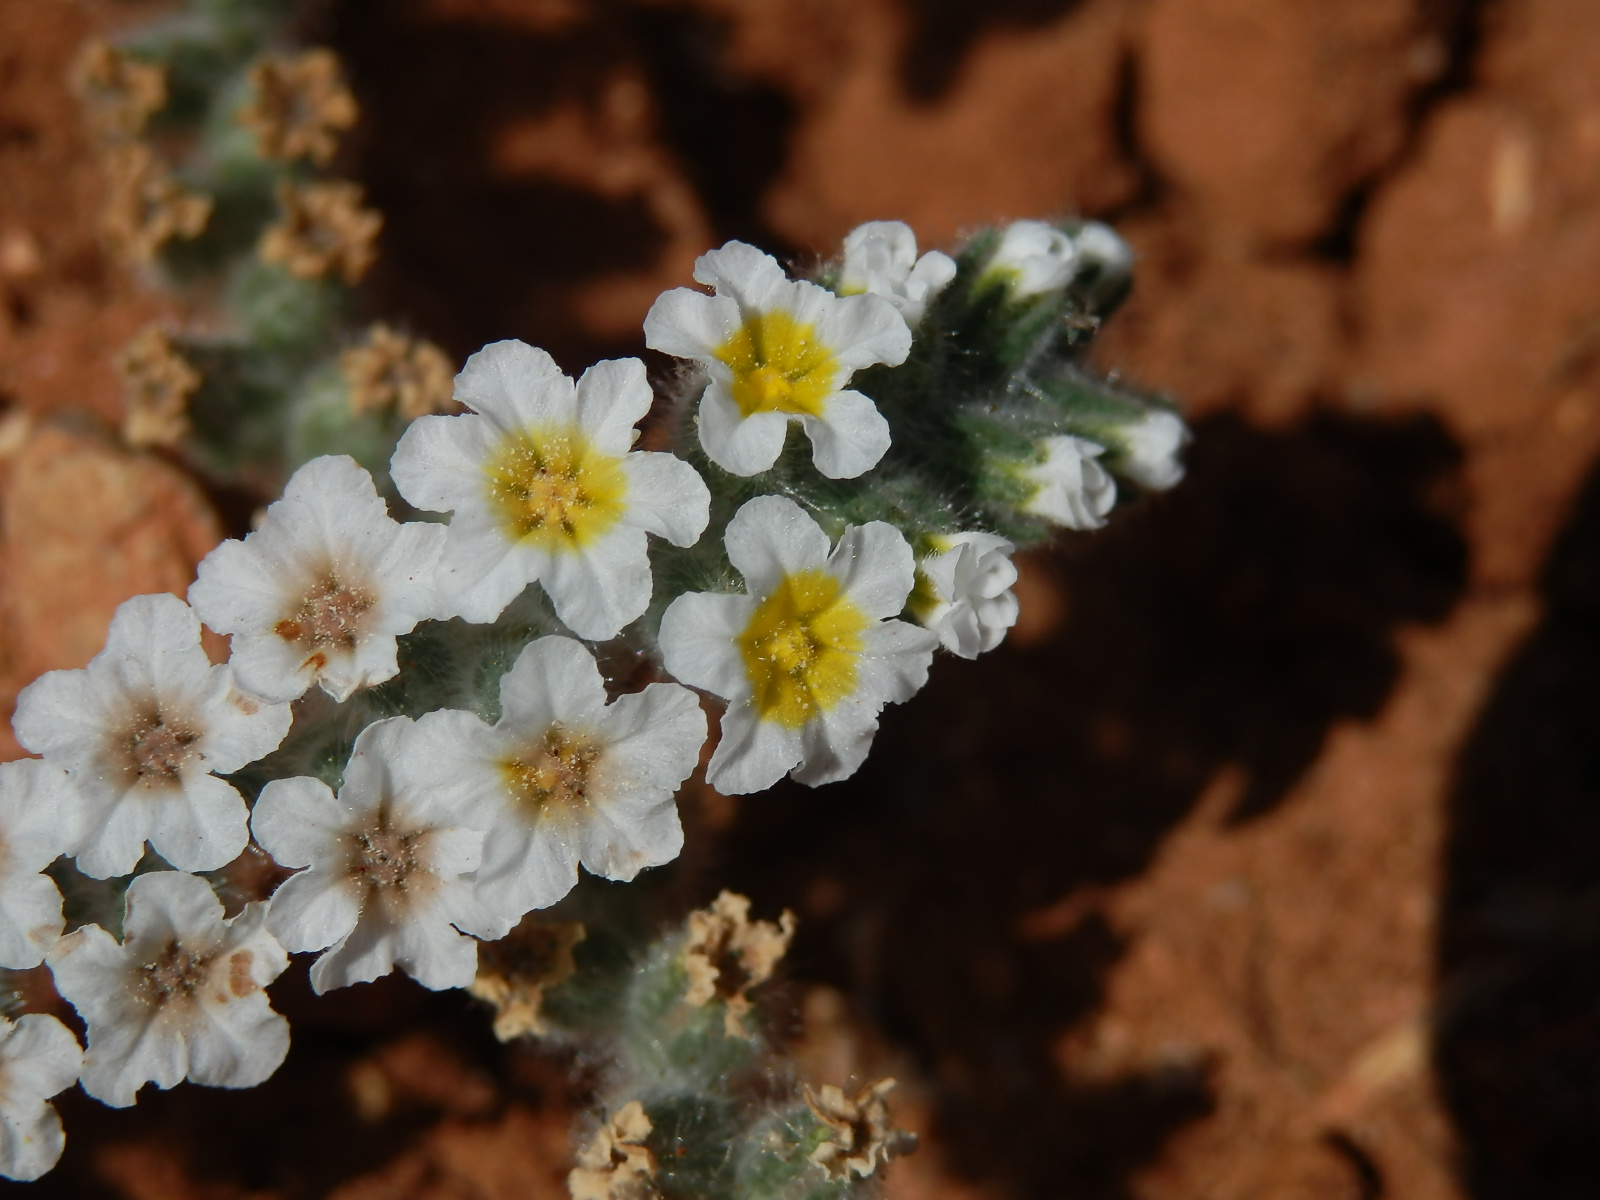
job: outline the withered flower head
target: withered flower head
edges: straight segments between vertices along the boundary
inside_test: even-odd
[[[688,937],[682,956],[689,983],[684,1000],[697,1008],[718,997],[726,1004],[725,1027],[728,1036],[747,1036],[743,1018],[752,1006],[747,991],[768,979],[786,951],[797,923],[793,912],[785,910],[777,923],[749,920],[750,899],[724,889],[709,908],[692,912],[688,919]]]
[[[497,1010],[493,1030],[502,1043],[524,1036],[540,1036],[548,1032],[540,1014],[544,990],[569,979],[576,971],[573,948],[587,936],[582,923],[541,923],[529,915],[505,939],[479,944],[477,975],[467,990],[474,996],[491,1004]]]
[[[361,207],[362,189],[350,181],[306,184],[279,183],[280,219],[265,231],[257,250],[262,261],[280,266],[301,279],[312,279],[336,272],[348,285],[358,282],[376,258],[375,239],[384,221],[381,213]]]
[[[409,338],[380,323],[371,327],[364,342],[342,352],[340,363],[352,411],[357,415],[393,406],[408,420],[430,414],[450,411],[453,403],[453,372],[451,362],[442,349],[427,340]]]
[[[643,1200],[656,1194],[650,1183],[656,1165],[653,1155],[644,1143],[652,1130],[652,1125],[641,1103],[634,1099],[618,1110],[577,1155],[579,1166],[568,1174],[568,1188],[572,1200]]]
[[[261,155],[268,159],[290,160],[305,157],[320,165],[326,162],[337,148],[339,134],[355,125],[359,111],[356,102],[343,81],[337,56],[326,48],[316,48],[294,57],[270,56],[256,63],[248,74],[253,96],[238,114],[239,123],[256,134]]]
[[[88,44],[78,56],[72,72],[73,87],[84,103],[91,127],[98,136],[111,140],[130,138],[140,133],[149,117],[165,105],[167,97],[166,75],[163,66],[141,61],[103,41],[96,40]]]
[[[147,144],[136,142],[111,147],[105,158],[109,179],[108,198],[102,218],[103,231],[116,252],[132,262],[149,262],[164,243],[173,237],[194,238],[204,229],[212,209],[211,197],[186,190],[161,163]]]
[[[118,357],[117,365],[125,386],[125,413],[122,430],[125,441],[131,446],[172,446],[186,436],[190,428],[186,401],[201,383],[201,376],[172,346],[165,332],[157,326],[150,326],[141,331]]]
[[[807,1085],[803,1093],[815,1117],[827,1128],[826,1136],[809,1157],[834,1179],[846,1179],[852,1174],[860,1178],[867,1178],[895,1156],[907,1154],[916,1148],[917,1140],[914,1134],[893,1129],[889,1122],[886,1096],[895,1085],[895,1079],[887,1078],[860,1090],[854,1098],[847,1098],[840,1087],[827,1084],[815,1092]]]

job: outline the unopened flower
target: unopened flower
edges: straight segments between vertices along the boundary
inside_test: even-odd
[[[285,182],[278,184],[279,220],[264,231],[257,250],[261,261],[281,266],[292,275],[307,280],[335,274],[350,286],[358,282],[376,259],[376,239],[384,220],[380,213],[362,206],[362,189],[358,184],[341,181],[298,184]]]
[[[1150,408],[1137,421],[1107,429],[1106,439],[1111,445],[1107,458],[1112,470],[1148,490],[1166,490],[1181,481],[1186,472],[1178,454],[1190,439],[1190,432],[1177,414],[1167,409]]]
[[[1038,448],[1038,459],[1018,467],[1016,474],[1021,480],[1032,488],[1032,494],[1019,506],[1023,511],[1043,517],[1056,524],[1075,530],[1088,530],[1102,527],[1116,499],[1115,482],[1097,460],[1105,448],[1094,442],[1067,434],[1045,438]]]
[[[729,559],[745,579],[747,594],[688,593],[675,599],[664,615],[659,640],[667,671],[683,682],[726,699],[720,742],[708,766],[707,781],[723,793],[747,793],[767,788],[789,771],[797,781],[817,786],[853,775],[870,748],[884,704],[909,699],[925,682],[937,638],[930,632],[891,618],[903,610],[914,581],[913,554],[899,531],[881,521],[847,528],[830,555],[829,537],[796,503],[784,497],[760,496],[744,504],[724,533]]]
[[[957,271],[956,263],[947,255],[935,249],[918,257],[915,234],[907,224],[897,221],[874,221],[857,226],[844,240],[844,255],[839,282],[840,294],[870,293],[881,296],[895,306],[910,326],[915,327],[921,320],[930,301],[953,280]]]
[[[261,155],[268,159],[291,160],[303,157],[322,165],[337,149],[339,135],[354,126],[358,115],[357,103],[342,80],[338,56],[326,48],[313,48],[294,57],[270,56],[254,64],[247,77],[253,94],[238,114],[239,123],[256,134]]]
[[[1125,240],[1105,223],[1091,221],[1084,224],[1071,236],[1077,260],[1075,271],[1081,274],[1092,270],[1095,275],[1093,286],[1096,291],[1105,292],[1123,286],[1131,273],[1134,260],[1133,252]]]
[[[998,646],[1018,618],[1019,606],[1012,588],[1017,579],[1017,570],[1010,557],[1014,544],[996,535],[974,531],[928,537],[930,552],[918,561],[916,582],[907,607],[920,623],[935,633],[948,651],[969,660]]]
[[[577,883],[579,863],[595,874],[622,882],[678,856],[684,840],[673,794],[695,767],[706,735],[706,719],[693,692],[676,684],[656,683],[607,705],[605,685],[591,651],[572,639],[552,635],[529,643],[500,682],[501,718],[492,728],[467,711],[437,710],[420,719],[416,735],[440,796],[477,810],[487,837],[475,884],[478,901],[510,927],[530,910],[554,905]]]
[[[117,366],[124,382],[125,412],[122,429],[124,438],[131,446],[174,446],[191,431],[186,401],[201,383],[201,376],[173,346],[160,326],[149,326],[139,333],[118,357]]]
[[[797,925],[793,912],[784,910],[778,923],[749,920],[750,899],[723,889],[709,908],[691,912],[688,919],[688,933],[681,959],[689,982],[683,1000],[698,1008],[718,998],[725,1004],[725,1033],[732,1038],[749,1035],[743,1019],[752,1007],[748,990],[766,981],[786,952]]]
[[[634,1099],[612,1115],[577,1154],[578,1166],[568,1175],[568,1187],[571,1200],[644,1200],[656,1194],[650,1182],[656,1168],[654,1156],[645,1143],[654,1128],[641,1103]]]
[[[396,638],[434,613],[433,570],[444,542],[445,529],[433,523],[392,521],[369,473],[348,456],[322,456],[305,464],[290,478],[282,498],[270,505],[260,526],[242,541],[226,540],[203,559],[188,597],[202,620],[216,632],[233,636],[231,665],[242,686],[273,701],[294,700],[315,683],[341,702],[356,690],[388,680],[398,672]]]
[[[647,346],[703,364],[710,377],[697,413],[700,442],[711,460],[734,475],[751,476],[771,468],[781,454],[789,424],[798,420],[811,442],[816,469],[830,478],[853,478],[876,466],[891,444],[889,425],[870,398],[845,386],[855,372],[873,364],[898,365],[906,360],[913,339],[905,319],[888,300],[876,295],[839,296],[813,283],[788,279],[775,259],[752,246],[734,241],[697,259],[695,281],[716,288],[713,297],[688,288],[673,289],[659,297],[644,320]]]
[[[311,968],[311,984],[317,993],[381,977],[399,966],[430,990],[469,986],[476,973],[476,943],[457,929],[489,938],[505,931],[474,899],[469,875],[481,863],[484,833],[453,797],[437,787],[439,772],[417,740],[411,718],[396,717],[371,724],[357,737],[338,797],[321,781],[302,776],[268,782],[254,808],[252,828],[258,843],[282,866],[305,869],[287,879],[272,896],[266,925],[289,951],[326,950]]]
[[[828,1132],[810,1155],[811,1161],[822,1167],[831,1179],[867,1178],[886,1165],[892,1157],[908,1153],[916,1148],[917,1138],[912,1134],[896,1130],[889,1124],[887,1095],[896,1085],[895,1079],[887,1078],[860,1090],[854,1097],[847,1097],[841,1088],[830,1084],[814,1090],[805,1085],[804,1094],[811,1111]]]
[[[1070,282],[1077,268],[1078,256],[1073,239],[1059,228],[1037,220],[1018,220],[1007,226],[981,278],[1005,283],[1014,299],[1022,299],[1060,289]]]
[[[511,340],[492,344],[471,356],[455,382],[455,396],[472,411],[462,415],[422,417],[407,429],[391,461],[392,476],[403,497],[422,510],[453,512],[440,569],[441,596],[452,612],[471,622],[491,623],[530,582],[539,581],[563,622],[581,637],[597,640],[613,637],[647,608],[652,588],[646,533],[658,535],[681,547],[696,542],[708,521],[709,491],[693,468],[669,453],[630,452],[638,424],[654,400],[639,359],[604,361],[588,369],[574,386],[545,351]]]
[[[527,916],[505,937],[479,946],[477,974],[467,990],[475,997],[495,1007],[494,1034],[503,1043],[525,1036],[541,1036],[548,1032],[541,1013],[544,992],[572,977],[576,970],[573,949],[587,936],[583,924],[575,922],[543,923]]]
[[[340,358],[340,367],[354,415],[393,407],[406,421],[452,408],[453,370],[447,354],[432,342],[407,337],[378,322],[370,328],[364,341],[343,351]]]
[[[251,902],[233,919],[225,921],[223,906],[203,877],[176,872],[153,872],[136,877],[128,886],[122,943],[98,925],[88,925],[60,939],[47,958],[57,988],[88,1025],[88,1042],[81,1079],[85,1092],[113,1107],[131,1106],[144,1082],[167,1090],[186,1078],[207,1086],[248,1088],[265,1081],[283,1061],[289,1046],[288,1022],[271,1008],[265,989],[287,967],[287,955],[262,924],[267,905]]]
[[[142,131],[149,117],[165,105],[167,98],[166,74],[162,65],[142,61],[103,41],[96,40],[88,44],[79,56],[73,70],[73,85],[85,104],[91,126],[100,137],[108,139],[131,138]]]
[[[172,238],[194,238],[204,230],[213,207],[212,197],[185,189],[157,158],[150,147],[140,141],[111,147],[105,158],[108,180],[108,196],[102,216],[102,229],[115,252],[136,263],[150,262],[162,245]]]
[[[54,1016],[27,1013],[13,1022],[0,1015],[0,1177],[27,1182],[46,1174],[60,1158],[65,1140],[61,1120],[49,1099],[77,1082],[83,1053],[74,1035]]]
[[[22,760],[0,764],[0,968],[23,969],[37,966],[64,929],[62,897],[53,879],[41,873],[55,858],[74,849],[79,836],[77,825],[79,803],[68,778],[63,770],[38,760]]]
[[[266,755],[283,740],[291,720],[288,705],[270,704],[237,690],[227,665],[212,665],[200,643],[200,622],[184,602],[168,594],[136,596],[120,605],[110,624],[105,647],[84,669],[48,671],[19,694],[13,725],[19,743],[68,772],[80,803],[77,864],[86,874],[101,878],[131,873],[147,841],[169,863],[184,870],[216,870],[237,856],[248,842],[245,801],[230,783],[218,778]]]

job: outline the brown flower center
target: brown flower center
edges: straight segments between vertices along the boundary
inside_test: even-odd
[[[197,744],[201,734],[180,721],[173,720],[157,708],[133,724],[126,738],[128,765],[136,781],[147,787],[176,785],[181,779],[183,770],[198,754]]]
[[[157,1006],[192,996],[203,985],[205,973],[205,961],[202,956],[186,950],[177,941],[170,941],[155,957],[140,965],[137,987],[140,995],[147,1005]]]
[[[353,649],[359,638],[365,618],[376,604],[376,598],[370,591],[341,581],[337,575],[331,572],[312,585],[292,614],[275,624],[273,631],[285,640],[319,650],[331,648]]]
[[[418,867],[415,845],[417,835],[401,833],[386,827],[381,821],[378,827],[351,835],[351,871],[373,889],[405,888],[409,877]]]

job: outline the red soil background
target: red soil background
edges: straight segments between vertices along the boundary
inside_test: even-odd
[[[389,217],[369,303],[464,355],[493,337],[547,345],[569,369],[638,348],[642,312],[708,246],[740,236],[797,259],[829,251],[856,221],[899,216],[935,245],[980,222],[1074,211],[1114,221],[1140,253],[1137,292],[1103,335],[1099,363],[1182,399],[1198,433],[1183,486],[1027,563],[1018,635],[979,664],[942,661],[926,694],[891,715],[866,770],[848,784],[729,802],[699,791],[684,800],[695,849],[679,880],[697,902],[726,882],[803,918],[789,969],[802,1061],[819,1078],[894,1072],[924,1149],[888,1173],[894,1198],[1572,1198],[1600,1195],[1600,484],[1600,20],[1591,0],[332,0],[308,16],[307,33],[344,54],[365,118],[343,161]],[[110,439],[121,404],[109,354],[168,302],[105,257],[94,235],[100,178],[62,77],[80,42],[157,10],[131,0],[0,0],[0,695],[97,651],[109,613],[127,594],[184,587],[198,558],[250,508]],[[204,1198],[560,1197],[573,1100],[561,1061],[494,1044],[470,1002],[391,980],[313,1002],[300,967],[274,989],[297,1037],[288,1065],[267,1087],[236,1095],[183,1086],[121,1114],[69,1095],[67,1157],[36,1195]]]

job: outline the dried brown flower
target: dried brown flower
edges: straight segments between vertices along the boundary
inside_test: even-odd
[[[174,237],[193,238],[204,229],[212,209],[211,197],[186,190],[158,160],[152,149],[145,143],[134,142],[110,147],[105,159],[109,179],[108,198],[102,217],[103,231],[116,252],[133,262],[149,262],[164,243]]]
[[[330,49],[316,48],[292,58],[272,56],[257,62],[248,74],[253,96],[238,114],[239,123],[256,134],[260,152],[264,158],[286,160],[305,157],[320,165],[326,162],[337,149],[339,134],[353,127],[358,117],[358,105],[343,81],[338,58]]]
[[[478,972],[468,991],[474,996],[491,1004],[497,1010],[493,1028],[496,1037],[504,1043],[523,1036],[540,1036],[548,1032],[540,1014],[543,992],[571,977],[576,969],[572,950],[587,936],[582,923],[541,923],[529,915],[504,939],[479,945]]]
[[[641,1103],[634,1099],[618,1110],[577,1155],[578,1166],[568,1174],[568,1188],[572,1200],[643,1200],[656,1194],[649,1181],[655,1170],[655,1158],[644,1144],[653,1127]]]
[[[726,1004],[725,1025],[727,1036],[748,1036],[743,1017],[751,1009],[748,990],[768,979],[786,951],[795,929],[796,919],[792,911],[784,910],[778,923],[748,921],[750,899],[724,889],[709,908],[690,913],[688,920],[688,938],[682,955],[690,983],[683,999],[698,1008],[719,997]]]
[[[893,1129],[889,1122],[886,1096],[896,1085],[895,1079],[887,1078],[860,1090],[854,1098],[848,1098],[838,1086],[826,1085],[816,1092],[806,1085],[803,1093],[815,1117],[827,1128],[826,1138],[813,1151],[810,1158],[836,1180],[848,1178],[852,1174],[860,1178],[867,1178],[895,1156],[909,1153],[917,1147],[915,1134]]]
[[[342,352],[340,363],[352,410],[357,415],[393,406],[408,420],[429,414],[449,411],[453,405],[453,367],[444,350],[427,340],[409,338],[380,323],[370,327],[365,341]]]
[[[362,188],[350,181],[306,184],[279,183],[280,220],[264,232],[257,251],[264,262],[283,266],[289,273],[305,280],[336,272],[348,285],[358,282],[376,258],[375,240],[384,220],[380,213],[362,207]]]
[[[73,86],[84,102],[91,128],[99,136],[111,141],[134,137],[142,131],[149,117],[165,105],[167,98],[166,73],[161,65],[141,61],[103,41],[88,43],[78,57],[72,72]]]
[[[163,329],[152,325],[140,332],[118,357],[117,365],[125,384],[125,413],[122,430],[125,441],[132,446],[172,446],[186,436],[190,428],[186,401],[201,383],[201,375],[173,348]]]

